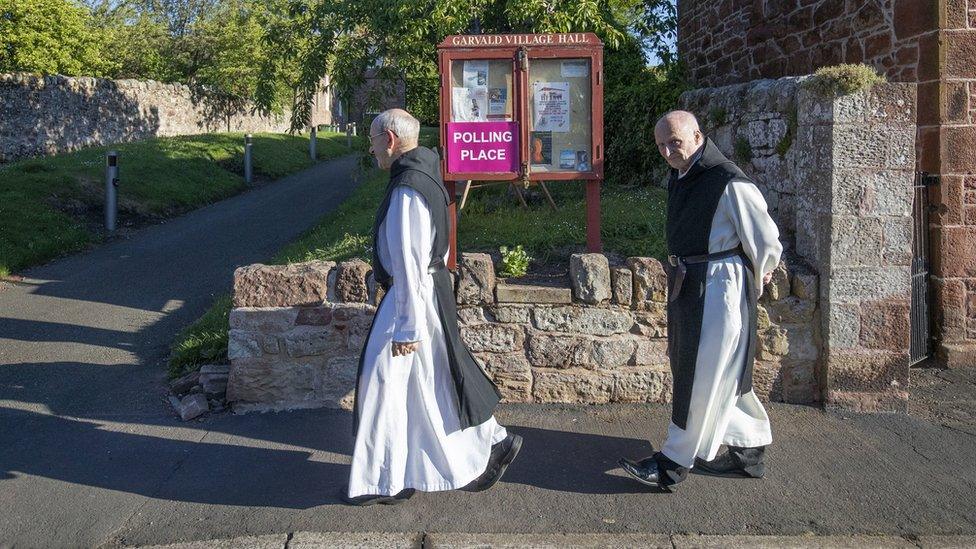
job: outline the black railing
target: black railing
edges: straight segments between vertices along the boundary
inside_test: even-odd
[[[913,217],[913,250],[911,284],[912,291],[910,313],[911,317],[910,364],[915,365],[929,357],[931,353],[931,344],[929,304],[929,211],[928,188],[937,182],[937,178],[925,173],[917,173],[914,186]]]

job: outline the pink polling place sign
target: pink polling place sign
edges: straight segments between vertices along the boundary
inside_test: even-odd
[[[447,124],[447,170],[453,173],[482,173],[519,172],[518,144],[518,126],[517,122],[493,121],[491,122],[452,122]]]

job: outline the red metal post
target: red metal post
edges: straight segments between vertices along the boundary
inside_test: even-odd
[[[600,209],[600,180],[588,180],[586,183],[586,204],[587,250],[591,253],[602,253],[602,246],[600,234],[601,230],[600,225],[601,220]]]

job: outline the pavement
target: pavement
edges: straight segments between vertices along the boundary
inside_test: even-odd
[[[918,410],[911,415],[864,415],[777,404],[769,406],[776,441],[768,453],[768,476],[760,481],[693,476],[674,494],[659,494],[625,477],[615,464],[620,456],[642,457],[664,438],[669,412],[667,405],[503,405],[496,417],[526,439],[521,454],[500,483],[487,493],[422,493],[402,505],[359,508],[343,505],[337,496],[348,478],[351,415],[338,409],[239,415],[223,413],[182,424],[165,400],[165,361],[174,333],[205,310],[214,295],[228,290],[234,267],[266,259],[328,212],[355,188],[354,158],[328,163],[107,245],[24,273],[25,281],[0,292],[0,547],[146,546],[172,544],[181,547],[346,547],[604,546],[931,547],[976,546],[976,371],[922,372]]]

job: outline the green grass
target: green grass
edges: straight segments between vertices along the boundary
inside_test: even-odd
[[[229,314],[232,304],[232,299],[230,295],[224,295],[217,298],[208,311],[200,318],[191,325],[183,329],[178,335],[172,350],[169,373],[172,378],[179,377],[197,368],[202,364],[226,361],[228,340],[228,329]]]
[[[166,218],[217,201],[242,191],[246,186],[243,180],[243,133],[222,133],[150,139],[146,141],[90,148],[60,155],[24,160],[0,166],[0,276],[82,249],[105,236],[96,228],[104,199],[104,168],[106,152],[111,149],[119,151],[119,218]],[[253,147],[255,175],[266,178],[278,178],[310,166],[307,136],[278,134],[255,134]],[[333,158],[349,152],[344,135],[321,133],[317,146],[317,158]]]

